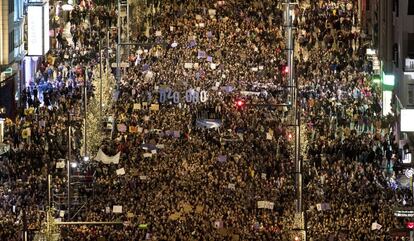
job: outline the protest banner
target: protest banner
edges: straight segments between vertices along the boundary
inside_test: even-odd
[[[120,156],[120,152],[113,156],[109,156],[104,153],[101,148],[100,148],[97,154],[94,159],[94,160],[99,161],[105,164],[109,164],[113,163],[114,164],[118,164],[119,162]]]
[[[274,202],[266,201],[257,201],[257,205],[259,209],[268,209],[273,210],[274,206]]]

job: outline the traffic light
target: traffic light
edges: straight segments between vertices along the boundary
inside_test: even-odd
[[[289,67],[287,65],[283,65],[285,66],[282,66],[282,73],[283,75],[287,75],[289,72]]]
[[[235,104],[236,108],[239,109],[243,109],[245,106],[246,105],[245,100],[241,99],[236,99]]]
[[[414,222],[412,221],[408,222],[406,222],[406,227],[409,229],[414,229]]]

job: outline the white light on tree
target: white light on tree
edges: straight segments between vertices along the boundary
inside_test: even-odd
[[[71,5],[69,4],[65,4],[62,6],[62,10],[65,11],[71,11],[75,8]]]

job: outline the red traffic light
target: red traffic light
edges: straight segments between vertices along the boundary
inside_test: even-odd
[[[406,225],[406,227],[410,229],[414,229],[414,222],[410,221],[412,222],[407,222]]]
[[[289,69],[288,65],[283,64],[283,66],[282,64],[279,68],[282,75],[287,75],[289,73]]]
[[[284,66],[283,68],[283,72],[284,74],[288,74],[289,72],[289,70],[288,66]]]

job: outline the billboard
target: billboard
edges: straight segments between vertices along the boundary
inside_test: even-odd
[[[29,5],[27,10],[28,18],[28,37],[27,41],[28,45],[28,55],[33,56],[39,56],[43,55],[49,51],[49,9],[49,5],[50,4],[46,3],[41,5]]]
[[[400,124],[401,132],[414,132],[414,109],[401,109]]]

